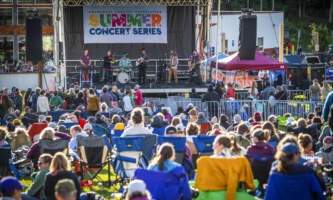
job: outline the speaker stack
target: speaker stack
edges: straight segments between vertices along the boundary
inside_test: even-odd
[[[239,17],[240,21],[239,32],[239,56],[240,60],[254,60],[255,58],[256,47],[257,31],[257,16],[247,14],[249,15],[243,15]]]
[[[26,60],[28,61],[32,61],[33,63],[37,63],[41,61],[42,61],[42,55],[43,51],[42,44],[42,18],[37,15],[31,15],[26,18]]]

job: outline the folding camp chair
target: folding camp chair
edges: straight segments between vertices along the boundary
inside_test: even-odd
[[[163,200],[176,199],[192,199],[192,196],[188,181],[186,173],[183,167],[177,167],[172,170],[167,172],[163,172],[143,169],[137,169],[135,172],[135,179],[139,179],[144,181],[148,190],[150,193],[153,199]]]
[[[200,135],[196,136],[198,137],[193,137],[193,142],[200,157],[201,156],[209,156],[213,154],[213,143],[215,139],[216,136]]]
[[[79,125],[79,123],[77,122],[67,122],[65,123],[60,123],[59,126],[62,125],[66,127],[66,129],[70,129],[72,126]]]
[[[92,127],[93,127],[93,131],[95,135],[102,136],[108,133],[108,130],[101,125],[97,124],[93,124]]]
[[[128,137],[115,137],[114,136],[113,141],[116,147],[116,151],[117,153],[113,166],[115,173],[121,177],[122,179],[126,179],[131,178],[134,176],[134,171],[138,168],[144,168],[146,167],[144,163],[142,155],[143,155],[143,145],[144,137],[130,136],[126,136]]]
[[[283,199],[283,200],[306,199],[318,199],[322,200],[326,199],[323,192],[321,187],[317,179],[314,174],[303,174],[289,175],[277,173],[273,173],[269,178],[268,185],[265,195],[265,200],[278,200]]]
[[[158,144],[160,145],[166,142],[170,143],[174,145],[174,147],[176,154],[175,162],[180,163],[178,164],[183,164],[184,156],[185,158],[184,151],[185,147],[186,139],[185,137],[181,137],[165,136],[159,136],[158,139]]]
[[[52,120],[55,122],[57,122],[59,119],[61,115],[68,113],[72,113],[74,111],[70,110],[57,110],[59,111],[54,111],[48,112],[48,115],[52,116]]]
[[[53,140],[47,139],[43,139],[39,141],[39,145],[40,155],[44,153],[48,153],[52,155],[53,155],[58,152],[64,152],[66,155],[68,152],[68,140],[61,139]]]
[[[104,182],[103,181],[98,175],[100,173],[104,166],[108,165],[108,183],[110,183],[110,159],[107,159],[108,151],[108,150],[104,142],[104,141],[103,137],[95,135],[91,135],[87,137],[82,136],[78,136],[77,139],[78,153],[80,157],[80,165],[82,180],[84,179],[84,174],[85,172],[88,176],[90,180],[97,178],[100,182]]]
[[[153,128],[152,134],[153,133],[159,136],[164,136],[165,132],[166,126],[159,128]]]
[[[136,135],[132,135],[130,136],[143,137],[143,143],[142,156],[145,162],[145,166],[148,166],[149,162],[153,157],[156,151],[157,139],[157,135],[153,134],[138,134]]]
[[[274,157],[272,156],[264,156],[250,155],[246,155],[247,158],[251,166],[253,175],[255,179],[259,180],[259,184],[257,188],[257,196],[263,196],[264,194],[264,184],[266,184],[268,179],[272,163],[274,161]]]
[[[9,144],[8,146],[0,148],[0,158],[1,156],[0,163],[0,178],[11,175],[11,171],[10,169],[9,162],[11,158],[11,150]]]

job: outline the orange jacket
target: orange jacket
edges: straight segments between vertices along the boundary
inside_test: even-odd
[[[252,172],[251,167],[248,161],[245,157],[231,158],[220,158],[204,157],[200,157],[197,162],[198,164],[197,173],[194,186],[196,188],[203,191],[212,191],[227,190],[226,200],[234,200],[238,185],[239,182],[244,182],[247,189],[250,188],[255,189],[253,176]]]

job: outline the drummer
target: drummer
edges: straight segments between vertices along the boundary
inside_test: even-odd
[[[85,53],[81,56],[80,61],[81,66],[86,67],[90,66],[91,64],[91,59],[89,55],[87,54],[89,53],[87,48],[86,50],[85,48],[84,52]],[[82,70],[82,80],[84,81],[88,81],[89,79],[89,71],[87,70]]]
[[[132,68],[132,64],[130,59],[126,56],[129,55],[125,52],[124,54],[123,52],[123,55],[119,62],[119,67],[122,72],[126,71],[130,71],[131,75],[130,74],[132,80],[134,77],[134,73],[132,69],[130,68]]]

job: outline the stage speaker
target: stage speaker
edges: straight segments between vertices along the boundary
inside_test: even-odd
[[[239,34],[239,56],[240,60],[254,60],[255,58],[256,47],[257,29],[257,16],[253,15],[244,15],[239,17],[240,21]]]
[[[38,16],[28,16],[26,19],[26,60],[35,63],[42,61],[42,55],[43,51],[42,46],[42,19]]]

